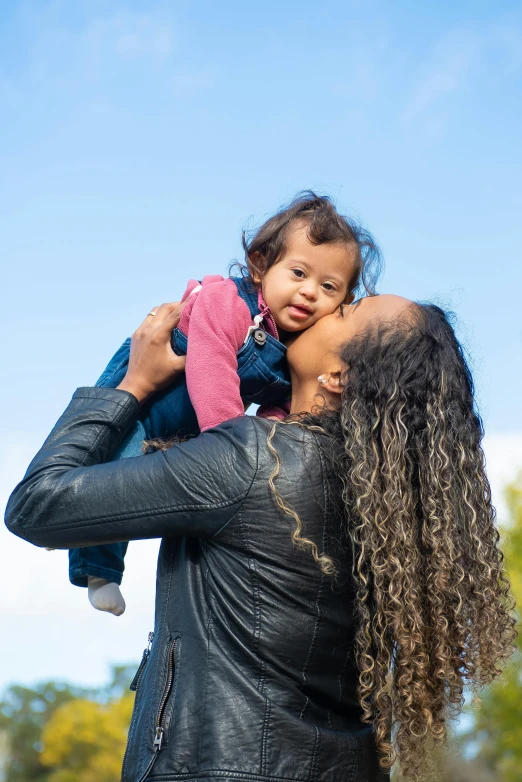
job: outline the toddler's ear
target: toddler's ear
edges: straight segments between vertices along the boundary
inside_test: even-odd
[[[343,302],[343,304],[349,305],[350,304],[355,300],[355,295],[353,292],[349,292],[351,293],[348,293]]]
[[[261,264],[262,259],[262,255],[259,251],[255,251],[249,255],[249,259],[254,269],[259,269]],[[253,271],[252,276],[251,274],[252,280],[255,284],[260,284],[262,279],[261,274],[257,271]]]

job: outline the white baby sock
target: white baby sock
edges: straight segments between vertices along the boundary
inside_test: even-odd
[[[111,613],[117,617],[124,613],[126,607],[124,599],[119,587],[116,583],[107,581],[106,579],[92,576],[88,576],[88,595],[91,605],[98,610]]]

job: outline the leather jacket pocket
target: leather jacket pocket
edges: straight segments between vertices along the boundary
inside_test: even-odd
[[[150,650],[154,634],[149,632],[149,645],[144,651],[141,661],[130,687],[136,691],[136,700],[129,730],[128,742],[123,761],[122,782],[132,779],[138,782],[144,782],[151,772],[160,752],[168,739],[174,704],[181,638],[181,634],[172,634],[164,642],[163,649]],[[158,652],[162,660],[158,661]]]

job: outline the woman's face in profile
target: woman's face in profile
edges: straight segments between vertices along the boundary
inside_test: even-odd
[[[339,310],[322,318],[308,329],[294,336],[287,344],[287,357],[290,368],[298,377],[303,378],[316,377],[323,372],[327,371],[326,364],[335,359],[339,352],[340,345],[347,341],[347,311],[354,305],[344,306],[344,314]]]
[[[341,347],[380,319],[389,320],[399,316],[412,302],[396,295],[379,295],[361,299],[350,305],[346,305],[332,314],[324,317],[308,329],[294,336],[288,343],[287,357],[290,368],[297,376],[304,379],[315,377],[325,372],[340,370],[340,366],[334,367],[332,362],[339,364],[339,358]]]

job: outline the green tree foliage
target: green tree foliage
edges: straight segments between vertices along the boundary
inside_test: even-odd
[[[522,473],[517,480],[506,489],[506,497],[511,519],[503,532],[503,549],[514,595],[516,600],[519,619],[519,633],[517,641],[517,651],[500,679],[481,693],[479,707],[472,710],[474,725],[472,730],[464,738],[464,744],[471,751],[476,753],[476,758],[484,768],[495,774],[495,779],[504,782],[521,782],[522,774],[522,627],[520,623],[522,600]]]
[[[499,777],[483,767],[479,761],[466,759],[462,755],[460,749],[456,743],[451,741],[449,747],[444,750],[437,748],[429,759],[429,766],[425,771],[422,778],[422,782],[501,782]],[[391,782],[404,782],[403,778],[398,771],[394,770],[391,777]]]
[[[506,558],[506,564],[510,577],[512,589],[517,605],[519,624],[519,634],[517,640],[518,649],[522,654],[522,625],[521,620],[522,600],[522,471],[516,481],[507,487],[505,494],[511,518],[511,522],[505,532],[506,541],[504,547]]]
[[[47,782],[116,782],[120,779],[122,762],[133,704],[133,697],[130,693],[105,705],[84,699],[79,699],[68,702],[56,710],[44,728],[42,735],[43,750],[41,754],[41,761],[50,771]]]
[[[3,782],[56,782],[53,777],[54,769],[47,762],[43,763],[43,735],[46,728],[56,715],[60,714],[62,709],[76,702],[92,702],[98,708],[123,698],[137,666],[114,666],[108,686],[98,689],[88,689],[74,686],[61,682],[46,682],[29,687],[14,684],[8,688],[0,701],[0,751],[4,757]],[[125,740],[126,725],[120,728]],[[75,777],[75,782],[79,782],[79,777]]]
[[[13,684],[6,692],[0,704],[0,729],[5,739],[4,743],[8,759],[4,773],[5,782],[48,782],[48,771],[42,764],[40,759],[42,730],[44,726],[58,708],[80,696],[85,696],[85,691],[68,685],[64,683],[46,682],[31,688]]]

